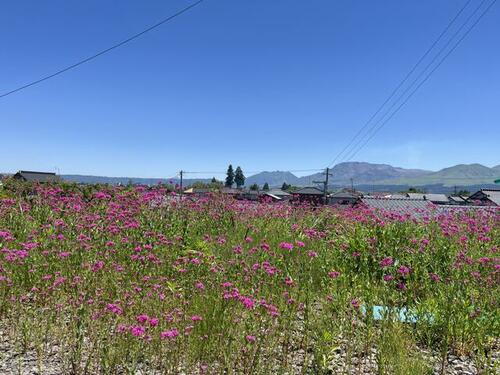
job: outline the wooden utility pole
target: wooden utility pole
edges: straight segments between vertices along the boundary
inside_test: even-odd
[[[320,183],[324,185],[323,191],[324,193],[324,203],[327,204],[327,200],[328,186],[329,176],[333,175],[330,172],[330,168],[327,167],[325,172],[323,172],[323,175],[325,175],[325,180],[323,181],[313,181],[313,183]]]
[[[183,173],[184,173],[181,169],[180,174],[180,193],[182,197],[183,191]]]

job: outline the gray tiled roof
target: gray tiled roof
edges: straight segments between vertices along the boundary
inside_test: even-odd
[[[303,188],[298,190],[292,193],[295,194],[314,195],[322,195],[324,194],[323,191],[315,187],[305,187]]]
[[[266,193],[278,196],[278,197],[283,196],[290,196],[291,194],[287,192],[280,189],[273,189],[266,191]]]
[[[423,199],[421,200],[425,199],[425,194],[421,193],[406,193],[407,197],[413,199]]]
[[[482,192],[488,196],[488,198],[498,206],[500,206],[500,190],[490,189],[482,189]]]
[[[442,203],[449,202],[449,201],[448,197],[444,194],[425,194],[424,196],[426,200],[434,202],[444,202]]]
[[[449,199],[450,201],[454,201],[460,203],[464,203],[465,201],[465,199],[463,197],[459,196],[450,196]]]
[[[27,181],[34,182],[54,182],[59,181],[59,178],[55,173],[49,172],[24,171],[21,170],[14,175],[22,178]]]
[[[365,197],[361,199],[361,202],[371,208],[381,210],[394,212],[401,213],[409,213],[411,214],[419,212],[428,210],[429,208],[436,207],[430,202],[422,199],[400,198],[392,199],[394,198],[379,198]]]

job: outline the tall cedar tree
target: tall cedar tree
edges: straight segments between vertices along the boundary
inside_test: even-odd
[[[265,191],[269,191],[270,190],[269,186],[270,185],[266,182],[263,187],[264,192]]]
[[[250,190],[254,191],[258,191],[259,190],[259,186],[255,183],[254,184],[250,186]]]
[[[289,189],[291,186],[292,185],[290,185],[285,182],[284,182],[281,188],[281,190],[285,191]]]
[[[245,177],[241,168],[239,165],[236,169],[235,173],[235,177],[234,180],[238,188],[242,187],[244,185],[245,181]]]
[[[231,164],[228,166],[227,175],[227,176],[225,180],[225,186],[231,188],[235,181],[235,176],[232,165]]]

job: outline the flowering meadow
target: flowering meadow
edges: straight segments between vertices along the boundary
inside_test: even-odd
[[[492,209],[444,214],[430,213],[415,218],[395,213],[374,212],[362,207],[346,209],[243,202],[215,195],[197,200],[181,199],[161,186],[155,188],[60,185],[14,185],[0,200],[0,336],[18,353],[33,351],[40,366],[52,357],[57,358],[60,373],[84,374],[147,373],[185,374],[360,373],[368,360],[375,374],[427,374],[448,372],[450,355],[469,357],[478,373],[495,374],[500,369],[493,359],[497,353],[500,328],[499,300],[500,262],[500,212]]]

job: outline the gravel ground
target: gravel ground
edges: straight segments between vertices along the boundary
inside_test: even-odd
[[[71,368],[68,363],[64,363],[61,357],[61,348],[57,345],[48,345],[40,351],[44,354],[40,358],[36,350],[32,349],[24,352],[9,341],[6,334],[0,330],[0,375],[49,375],[72,374]],[[376,348],[372,348],[369,352],[362,355],[353,355],[349,362],[345,348],[340,347],[335,350],[333,357],[329,362],[329,369],[331,374],[377,374]],[[496,345],[488,371],[478,371],[472,359],[467,357],[458,357],[449,353],[445,366],[445,374],[454,375],[500,374],[498,362],[500,358],[500,345]],[[306,354],[304,350],[299,349],[289,353],[289,362],[293,368],[290,374],[302,374]],[[438,353],[422,350],[422,355],[434,368],[433,374],[440,374],[441,362]],[[147,368],[136,370],[136,375],[155,374],[161,373]],[[315,374],[314,370],[309,363],[306,374]],[[100,372],[95,369],[89,369],[89,374],[94,374]],[[277,364],[272,371],[282,373]],[[180,368],[177,374],[187,374]],[[208,373],[220,373],[220,371],[212,371],[209,368]]]

